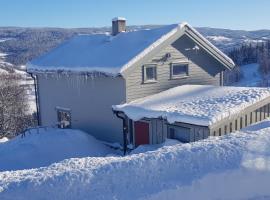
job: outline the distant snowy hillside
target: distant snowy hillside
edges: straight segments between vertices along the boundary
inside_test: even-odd
[[[266,120],[236,133],[187,144],[174,144],[143,153],[138,153],[122,157],[117,156],[103,157],[88,157],[67,159],[61,162],[53,164],[47,167],[18,171],[10,171],[0,172],[0,200],[7,200],[14,199],[18,200],[45,199],[55,200],[74,199],[78,200],[91,199],[154,199],[158,200],[165,199],[187,199],[192,200],[205,199],[209,200],[214,199],[230,200],[235,199],[239,200],[254,199],[270,199],[270,192],[269,188],[270,180],[270,121]],[[27,157],[24,162],[33,162],[40,157]],[[43,158],[51,159],[57,151],[51,148],[51,154]],[[80,146],[74,134],[75,144],[71,149],[75,150]],[[31,152],[31,140],[26,147],[27,151]],[[50,149],[50,143],[45,140],[41,146],[44,148],[46,143]],[[7,159],[0,162],[8,164],[11,160]],[[59,139],[54,145],[59,144],[61,149],[62,144]],[[51,135],[51,141],[59,136]],[[32,148],[33,156],[35,155],[36,148]],[[16,146],[14,141],[12,150],[16,150]],[[0,145],[12,144],[8,142]],[[72,138],[71,133],[67,140]],[[89,149],[95,144],[91,143]]]
[[[254,43],[266,41],[270,39],[270,30],[262,30],[252,31],[236,30],[224,29],[212,28],[204,27],[200,27],[196,29],[215,45],[223,51],[225,52],[229,52],[232,48],[239,47],[244,43],[248,44],[250,43],[254,44]]]

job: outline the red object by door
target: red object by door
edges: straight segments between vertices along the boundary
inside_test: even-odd
[[[140,121],[136,121],[135,123],[134,121],[135,137],[135,146],[138,146],[144,144],[149,144],[149,124],[145,122]]]

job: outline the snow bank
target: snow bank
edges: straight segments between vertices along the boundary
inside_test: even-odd
[[[269,185],[270,181],[270,168],[265,165],[262,168],[260,163],[268,163],[270,157],[269,153],[270,139],[270,128],[260,129],[265,127],[265,123],[261,128],[259,124],[251,129],[241,133],[232,134],[217,138],[213,138],[189,144],[178,144],[171,146],[166,146],[150,152],[136,154],[124,157],[115,157],[97,158],[89,157],[68,159],[45,168],[10,172],[0,172],[0,199],[16,199],[20,200],[25,199],[29,200],[34,199],[121,199],[204,199],[252,199],[256,197],[270,197]]]
[[[0,148],[0,171],[13,170],[34,168],[38,167],[47,166],[50,164],[69,158],[83,157],[88,156],[104,156],[113,152],[94,138],[88,134],[78,130],[49,129],[46,131],[42,130],[38,133],[33,129],[31,134],[26,134],[26,136],[22,138],[19,136],[9,141],[10,142],[1,143]]]
[[[113,110],[122,111],[130,118],[136,121],[145,117],[148,118],[157,118],[161,117],[165,119],[170,123],[179,122],[195,124],[204,126],[208,126],[220,120],[235,114],[249,106],[250,106],[266,98],[270,97],[270,88],[228,87],[222,87],[203,85],[183,85],[185,86],[180,86],[143,98],[134,101],[126,104],[113,106]]]
[[[10,140],[6,137],[2,137],[4,138],[0,138],[0,143],[3,143],[8,141]]]

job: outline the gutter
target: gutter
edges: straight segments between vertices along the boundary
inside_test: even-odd
[[[127,121],[125,117],[120,115],[121,112],[123,115],[123,112],[113,110],[113,113],[120,119],[122,119],[123,125],[123,147],[124,155],[126,155],[127,149],[127,133],[128,129],[127,125]]]
[[[32,73],[28,72],[27,73],[32,77],[34,81],[35,96],[36,106],[37,118],[38,126],[40,126],[40,116],[39,105],[37,89],[37,82],[36,75],[35,77]]]

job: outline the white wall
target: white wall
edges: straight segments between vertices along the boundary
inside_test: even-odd
[[[38,89],[40,100],[40,110],[41,124],[47,126],[54,125],[57,121],[56,107],[58,106],[72,109],[71,110],[72,128],[80,129],[89,133],[101,140],[104,140],[110,142],[122,142],[122,122],[112,113],[112,105],[121,103],[125,101],[125,82],[123,78],[119,77],[96,77],[92,78],[81,75],[63,75],[52,74],[48,75],[38,75]]]

